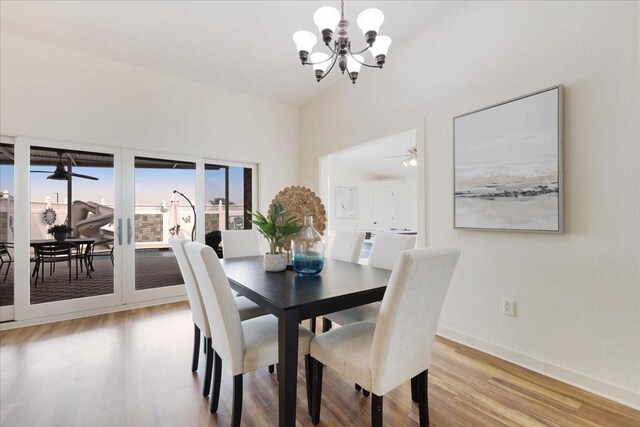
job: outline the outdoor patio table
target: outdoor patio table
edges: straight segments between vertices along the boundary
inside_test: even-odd
[[[296,408],[298,325],[298,321],[382,300],[385,290],[392,271],[357,264],[327,259],[321,274],[314,276],[301,276],[290,270],[276,273],[264,271],[262,256],[221,260],[227,276],[233,289],[262,307],[278,318],[278,340],[279,362],[278,377],[279,397],[279,426],[294,426],[296,419]]]
[[[82,245],[91,245],[96,242],[94,238],[88,238],[81,237],[77,238],[68,238],[63,241],[73,243],[81,247],[80,252],[84,254],[86,250],[82,249]],[[38,253],[37,250],[38,246],[45,244],[57,242],[55,239],[36,239],[30,241],[30,246],[36,250],[36,254]],[[36,261],[36,268],[38,265]]]

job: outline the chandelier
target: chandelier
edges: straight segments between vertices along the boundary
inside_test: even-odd
[[[341,1],[341,11],[329,6],[319,8],[313,15],[313,20],[322,36],[322,40],[331,53],[318,52],[310,53],[317,42],[317,37],[309,31],[299,31],[293,34],[293,39],[303,65],[312,65],[315,71],[316,81],[320,81],[329,74],[337,62],[343,75],[346,70],[352,82],[355,83],[362,66],[373,68],[382,68],[385,62],[388,49],[391,43],[391,38],[387,36],[378,36],[379,29],[384,19],[384,14],[379,9],[371,8],[362,11],[357,18],[357,24],[362,31],[367,46],[363,50],[352,52],[348,29],[350,23],[344,17],[344,1]],[[377,65],[366,64],[362,54],[368,49],[371,53]],[[334,30],[337,35],[334,41]]]

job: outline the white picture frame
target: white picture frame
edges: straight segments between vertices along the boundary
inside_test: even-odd
[[[335,187],[335,217],[338,219],[353,219],[357,217],[357,189],[354,187]]]
[[[454,118],[454,198],[454,229],[563,233],[564,228],[563,203],[563,86],[559,85],[455,117]]]

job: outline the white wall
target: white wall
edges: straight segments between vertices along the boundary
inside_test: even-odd
[[[0,134],[42,137],[130,148],[174,152],[226,160],[261,163],[261,208],[265,209],[275,193],[287,186],[298,181],[299,113],[295,108],[148,70],[2,33],[0,39]]]
[[[385,70],[363,70],[356,85],[346,82],[332,88],[301,109],[301,183],[315,188],[318,184],[318,158],[411,127],[423,119],[426,150],[426,237],[428,245],[454,245],[463,252],[442,313],[440,333],[640,408],[640,213],[640,89],[638,3],[586,2],[468,3],[445,21],[418,34],[402,45],[392,46]],[[563,235],[498,232],[462,231],[452,229],[452,116],[557,84],[565,84],[565,123],[566,231]],[[519,312],[516,318],[505,317],[501,312],[502,298],[516,299]]]

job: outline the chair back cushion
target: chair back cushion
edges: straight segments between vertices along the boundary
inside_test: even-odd
[[[179,266],[185,285],[194,323],[196,324],[206,338],[210,338],[211,335],[202,298],[200,294],[190,262],[188,261],[184,247],[188,240],[176,236],[169,238],[169,242],[172,248]]]
[[[234,375],[241,374],[243,370],[244,340],[240,316],[227,278],[222,266],[215,252],[211,247],[196,242],[187,242],[185,246],[186,253],[194,272],[204,304],[211,332],[212,346],[225,364],[229,367]]]
[[[330,257],[332,259],[354,263],[358,262],[363,243],[365,236],[365,232],[351,231],[336,231],[331,248]]]
[[[224,230],[222,233],[222,238],[223,254],[224,258],[233,258],[242,257],[257,256],[262,254],[260,243],[260,234],[255,230]]]
[[[408,235],[392,233],[376,233],[374,242],[371,249],[368,265],[373,267],[382,268],[390,270],[393,269],[399,255],[402,251],[415,248],[416,242],[416,235]]]
[[[448,287],[460,254],[458,248],[426,248],[403,251],[400,255],[391,275],[381,306],[373,339],[371,357],[372,392],[378,395],[383,395],[423,371],[429,368],[431,349],[436,332],[438,321]]]

